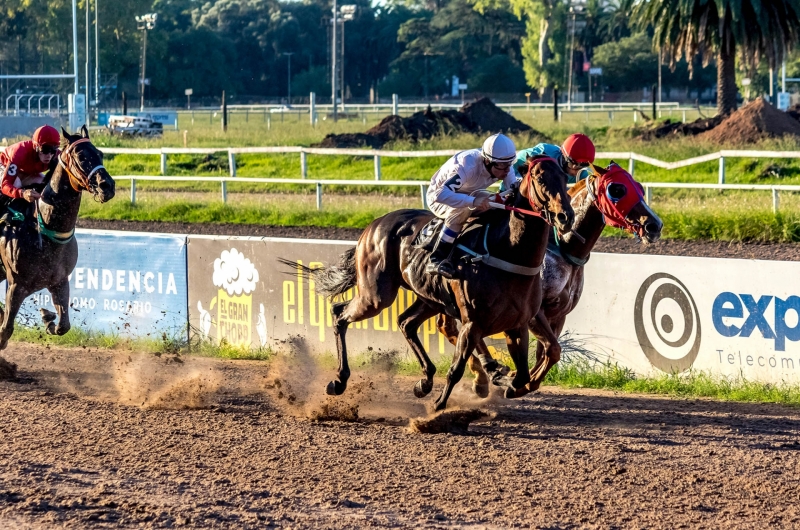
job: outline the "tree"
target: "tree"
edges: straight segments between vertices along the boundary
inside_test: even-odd
[[[746,63],[757,64],[765,56],[769,65],[774,68],[781,62],[789,49],[797,44],[800,39],[800,4],[794,0],[646,0],[633,7],[633,17],[638,27],[642,29],[652,26],[654,33],[653,43],[656,48],[661,47],[669,58],[672,68],[682,56],[690,60],[697,54],[702,54],[705,64],[715,55],[717,62],[717,96],[718,112],[724,116],[737,108],[737,92],[735,63],[737,50]]]

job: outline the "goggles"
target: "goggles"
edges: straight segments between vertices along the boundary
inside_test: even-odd
[[[589,167],[590,163],[588,162],[577,162],[574,160],[570,158],[565,156],[565,163],[569,166],[573,168],[585,168]]]

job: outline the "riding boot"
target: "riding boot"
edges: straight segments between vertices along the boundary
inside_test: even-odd
[[[437,274],[449,279],[455,278],[456,270],[449,258],[452,251],[454,242],[444,242],[440,236],[429,258],[429,262],[426,268],[427,274]]]

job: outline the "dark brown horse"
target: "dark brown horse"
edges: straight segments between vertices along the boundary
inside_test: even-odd
[[[0,238],[0,253],[8,282],[5,311],[0,311],[2,322],[0,329],[0,350],[5,349],[14,330],[14,322],[22,303],[27,296],[44,288],[50,291],[57,313],[58,323],[50,311],[43,311],[48,334],[64,335],[70,328],[69,315],[69,277],[78,260],[78,247],[74,234],[83,191],[89,191],[98,202],[106,202],[115,196],[115,183],[102,164],[102,154],[89,140],[88,130],[83,126],[80,135],[71,135],[62,129],[62,133],[67,145],[58,156],[58,164],[35,207],[33,218],[16,230],[7,227]]]
[[[392,304],[401,286],[414,291],[419,297],[398,319],[399,325],[420,363],[425,377],[414,386],[415,395],[422,397],[431,392],[436,368],[428,356],[418,336],[418,329],[427,319],[445,311],[464,322],[458,337],[454,360],[448,373],[445,387],[434,405],[437,410],[444,409],[452,389],[462,376],[469,356],[484,337],[503,331],[507,332],[509,351],[515,362],[528,363],[528,322],[539,308],[533,301],[541,299],[541,281],[539,273],[545,253],[550,226],[542,216],[547,216],[560,231],[570,231],[574,215],[566,189],[566,177],[555,160],[544,158],[533,163],[513,200],[513,207],[543,212],[540,216],[501,211],[484,214],[490,218],[487,240],[490,258],[483,263],[462,263],[457,279],[449,280],[425,273],[429,253],[413,245],[420,231],[433,217],[430,212],[422,210],[400,210],[376,219],[365,230],[354,249],[345,254],[340,265],[307,271],[314,279],[319,293],[330,296],[340,295],[355,285],[358,289],[352,300],[335,303],[332,308],[339,361],[337,379],[328,383],[327,392],[335,396],[344,393],[350,375],[345,337],[349,324],[373,317]],[[529,382],[528,370],[520,370],[507,389],[508,396],[513,396]],[[513,272],[487,266],[493,259],[505,263]]]
[[[644,201],[641,186],[623,169],[613,163],[608,170],[594,167],[594,174],[570,189],[571,201],[576,217],[572,232],[580,235],[567,234],[554,246],[549,246],[542,275],[543,287],[543,300],[537,313],[529,323],[529,329],[537,339],[536,365],[530,370],[531,379],[524,392],[534,391],[538,389],[548,372],[560,359],[561,348],[557,339],[563,329],[567,315],[576,307],[581,297],[584,281],[584,265],[607,224],[630,232],[645,243],[652,243],[660,239],[663,223]],[[473,388],[480,397],[487,397],[489,392],[489,378],[483,366],[497,364],[482,341],[477,347],[477,353],[469,359],[470,370],[477,375]],[[455,320],[442,314],[439,319],[439,329],[453,344],[457,340],[458,332]],[[539,304],[534,299],[532,305]]]

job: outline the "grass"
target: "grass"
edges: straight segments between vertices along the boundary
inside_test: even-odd
[[[313,186],[248,183],[248,177],[300,178],[299,155],[266,155],[250,154],[237,156],[237,182],[227,184],[228,205],[221,204],[219,184],[211,183],[137,182],[137,206],[128,205],[129,180],[118,182],[119,199],[103,207],[85,200],[80,215],[87,218],[307,226],[311,225],[362,228],[376,217],[399,207],[419,207],[420,188],[412,187],[368,187],[324,186],[323,210],[316,210]],[[655,190],[653,206],[665,222],[664,238],[739,241],[800,242],[800,200],[794,193],[781,193],[781,212],[774,216],[769,192],[712,192],[697,190]],[[166,131],[160,139],[125,139],[95,134],[94,141],[100,146],[156,147],[183,146],[185,130],[188,147],[280,145],[311,145],[330,133],[362,131],[377,122],[377,115],[364,121],[321,122],[314,128],[304,119],[257,113],[232,115],[228,133],[222,133],[218,116],[205,112],[179,113],[179,131]],[[673,138],[647,142],[631,137],[632,112],[615,112],[611,129],[606,112],[564,114],[564,122],[554,123],[551,111],[517,109],[513,114],[556,141],[577,130],[591,135],[601,151],[633,151],[670,162],[729,148],[743,147],[766,150],[800,150],[800,142],[789,139],[765,140],[754,146],[718,146],[696,138]],[[746,184],[800,184],[800,159],[727,159],[727,182]],[[374,178],[372,157],[308,155],[308,177],[369,180]],[[642,182],[678,182],[717,183],[718,162],[714,161],[671,171],[636,163],[635,177]],[[418,180],[425,184],[445,158],[382,158],[382,180]],[[170,175],[228,175],[228,159],[224,153],[211,155],[169,155],[168,166]],[[159,161],[157,156],[107,155],[106,165],[112,175],[159,174]],[[462,149],[481,145],[482,136],[465,134],[417,142],[398,141],[386,147],[405,150]],[[535,142],[527,134],[513,137],[519,147]],[[696,112],[689,112],[686,119],[695,119]],[[627,159],[618,161],[627,168]]]

